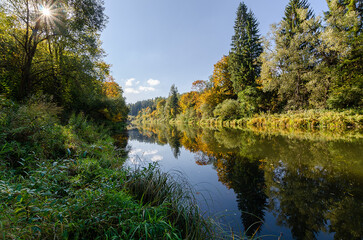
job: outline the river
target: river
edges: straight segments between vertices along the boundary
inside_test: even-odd
[[[182,175],[192,186],[201,210],[206,214],[222,224],[225,229],[229,229],[238,235],[258,237],[262,239],[338,239],[363,239],[363,139],[361,135],[344,137],[333,133],[269,133],[249,130],[227,129],[209,129],[169,126],[152,126],[129,130],[129,157],[126,165],[130,166],[157,162],[161,169],[175,175]]]

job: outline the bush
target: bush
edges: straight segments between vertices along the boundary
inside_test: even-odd
[[[236,100],[231,99],[227,99],[222,102],[223,103],[218,104],[214,111],[213,112],[215,117],[217,117],[223,120],[228,120],[237,119],[241,116],[241,112],[239,102]]]
[[[0,153],[0,157],[7,160],[8,163],[14,167],[21,165],[26,165],[33,164],[32,161],[35,160],[50,158],[55,158],[64,153],[63,139],[61,132],[61,128],[58,117],[62,109],[55,104],[49,101],[51,98],[44,96],[39,98],[35,97],[30,98],[26,104],[18,106],[18,105],[6,103],[3,100],[1,107],[4,111],[1,118],[2,137],[1,144],[3,147]]]

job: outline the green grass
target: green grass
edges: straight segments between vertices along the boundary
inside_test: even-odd
[[[125,151],[117,147],[107,128],[94,123],[82,114],[73,114],[66,125],[62,125],[59,120],[60,109],[44,100],[33,100],[24,105],[19,105],[1,98],[0,107],[0,160],[0,239],[210,239],[212,232],[211,222],[202,217],[189,188],[177,182],[169,175],[163,173],[154,166],[134,171],[124,169]]]
[[[310,110],[305,111],[291,111],[286,113],[276,114],[269,114],[265,113],[257,114],[251,117],[241,118],[243,119],[228,120],[224,121],[218,118],[210,119],[201,119],[197,124],[203,127],[222,127],[245,128],[274,129],[278,129],[282,130],[287,129],[291,129],[307,131],[314,131],[318,130],[329,131],[361,131],[363,124],[363,115],[361,112],[349,110],[340,112],[334,111]]]
[[[181,175],[178,175],[178,181],[171,175],[161,171],[155,164],[151,164],[148,168],[132,170],[128,176],[127,187],[131,194],[145,204],[153,206],[167,205],[168,209],[167,213],[169,220],[175,224],[181,232],[183,239],[207,239],[216,238],[217,233],[212,231],[212,222],[206,219],[200,215],[200,211],[193,195],[192,194],[193,190],[186,180],[182,179]]]

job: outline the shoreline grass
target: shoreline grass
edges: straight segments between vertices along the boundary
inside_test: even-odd
[[[249,118],[226,120],[216,118],[195,120],[195,119],[183,121],[173,119],[169,121],[162,119],[148,119],[142,122],[135,121],[127,128],[131,128],[143,125],[156,125],[161,124],[180,125],[184,125],[192,127],[198,127],[215,129],[230,128],[253,131],[258,134],[277,135],[281,135],[293,138],[317,139],[334,140],[340,139],[363,138],[362,125],[363,127],[363,115],[356,111],[348,111],[338,112],[313,110],[307,111],[298,111],[281,114],[263,114],[255,115]]]

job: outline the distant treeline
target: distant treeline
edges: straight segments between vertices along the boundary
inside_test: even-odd
[[[128,104],[128,106],[130,110],[129,115],[133,116],[137,116],[140,110],[144,109],[149,108],[153,111],[156,110],[156,104],[159,100],[164,99],[161,97],[159,97],[154,99],[150,99],[139,101],[138,101],[135,103]]]
[[[244,118],[260,113],[284,113],[288,111],[323,110],[339,111],[349,109],[359,113],[363,103],[363,50],[362,37],[363,1],[345,0],[327,0],[328,10],[323,16],[316,16],[306,0],[290,0],[285,9],[284,17],[279,23],[272,25],[270,37],[261,37],[259,33],[258,22],[251,10],[243,3],[239,4],[234,28],[235,32],[232,39],[230,52],[214,65],[214,70],[209,80],[198,80],[192,83],[192,91],[183,94],[179,94],[175,85],[171,87],[169,97],[142,101],[131,105],[131,115],[136,116],[136,121],[146,121],[152,119],[164,120],[197,121],[201,119],[219,118],[223,120]]]

